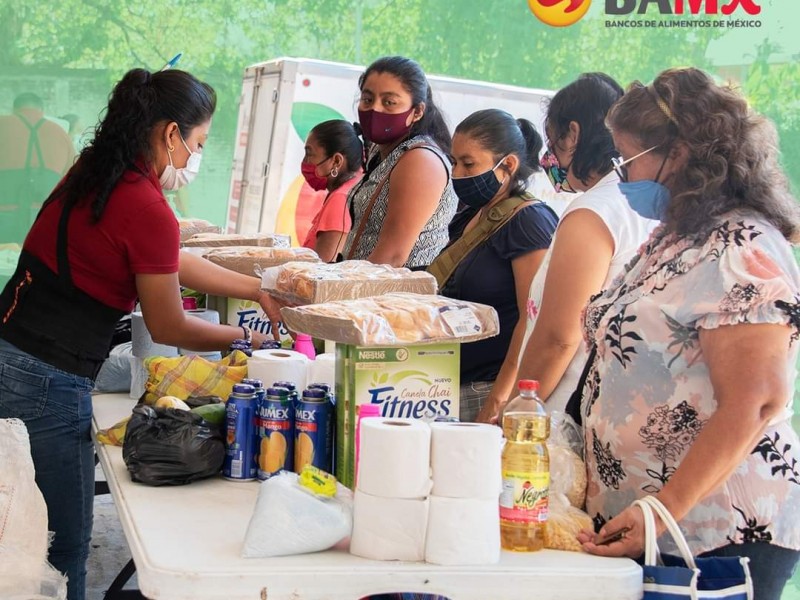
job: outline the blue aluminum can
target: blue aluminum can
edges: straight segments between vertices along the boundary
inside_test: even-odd
[[[254,386],[245,384],[235,384],[226,404],[226,436],[225,440],[226,452],[223,464],[223,477],[230,480],[239,481],[248,481],[256,478],[255,414],[256,404]]]
[[[278,386],[274,386],[267,389],[265,395],[258,403],[256,410],[256,442],[258,455],[257,474],[258,479],[265,480],[283,470],[292,471],[294,455],[294,408],[289,389]]]
[[[258,402],[264,399],[266,392],[263,386],[263,382],[259,379],[251,378],[246,378],[239,382],[243,384],[252,385],[255,389],[256,403],[256,407],[258,406]]]
[[[307,388],[303,393],[301,399],[295,404],[295,469],[298,474],[307,463],[331,473],[332,465],[334,420],[333,405],[330,398],[330,394],[319,388]]]
[[[290,393],[290,397],[293,402],[297,402],[299,400],[299,396],[296,384],[292,382],[288,381],[278,381],[273,384],[274,387],[282,387],[288,389]]]

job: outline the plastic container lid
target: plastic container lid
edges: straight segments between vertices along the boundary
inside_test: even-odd
[[[248,384],[244,384],[240,383],[241,384],[235,384],[232,389],[232,393],[237,394],[247,395],[251,395],[255,394],[255,390],[254,386]]]
[[[283,398],[288,398],[291,392],[288,388],[281,386],[274,386],[268,388],[266,392],[268,396],[275,396]]]
[[[539,387],[539,380],[531,380],[527,379],[518,381],[518,388],[521,392],[521,390],[525,390],[538,391]]]
[[[302,397],[305,401],[306,398],[316,400],[322,400],[326,398],[327,394],[325,390],[318,388],[308,388],[302,392]]]
[[[296,390],[296,386],[293,382],[285,381],[277,381],[273,383],[274,388],[275,387],[285,388],[287,390],[291,392]]]
[[[241,384],[243,384],[252,385],[254,388],[259,389],[263,387],[263,384],[261,380],[253,378],[244,378],[246,379],[242,379]]]
[[[326,383],[310,383],[306,388],[310,389],[314,388],[323,390],[327,393],[330,392],[330,385]]]

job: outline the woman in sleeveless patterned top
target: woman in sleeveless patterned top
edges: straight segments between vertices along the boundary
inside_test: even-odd
[[[343,253],[343,257],[412,268],[423,268],[430,264],[448,242],[448,225],[456,210],[457,200],[451,184],[451,166],[447,154],[450,150],[450,136],[443,118],[433,101],[430,86],[420,66],[412,60],[402,57],[385,57],[374,62],[360,78],[359,118],[364,136],[372,145],[368,159],[367,173],[349,195],[353,225]]]

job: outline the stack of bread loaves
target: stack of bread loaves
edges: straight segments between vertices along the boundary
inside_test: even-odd
[[[499,428],[489,425],[436,422],[429,424],[416,420],[391,419],[374,417],[361,422],[359,469],[354,507],[354,522],[350,548],[352,554],[378,560],[424,561],[445,565],[476,565],[497,563],[500,555],[499,513],[501,434]]]

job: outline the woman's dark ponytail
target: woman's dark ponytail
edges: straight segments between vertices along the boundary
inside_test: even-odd
[[[51,194],[45,205],[62,196],[66,206],[72,206],[91,196],[93,218],[100,220],[111,193],[126,171],[137,170],[146,174],[136,163],[140,159],[146,164],[152,161],[150,145],[153,126],[163,122],[176,122],[183,137],[188,137],[192,129],[210,119],[216,107],[216,96],[212,88],[185,71],[170,70],[153,73],[137,68],[127,72],[112,91],[105,114],[95,130],[93,138],[83,150],[63,181]]]
[[[542,169],[539,160],[539,155],[543,147],[543,139],[533,124],[529,120],[522,118],[518,118],[517,122],[525,142],[526,153],[525,157],[520,157],[521,161],[525,162],[531,171],[525,178]]]

